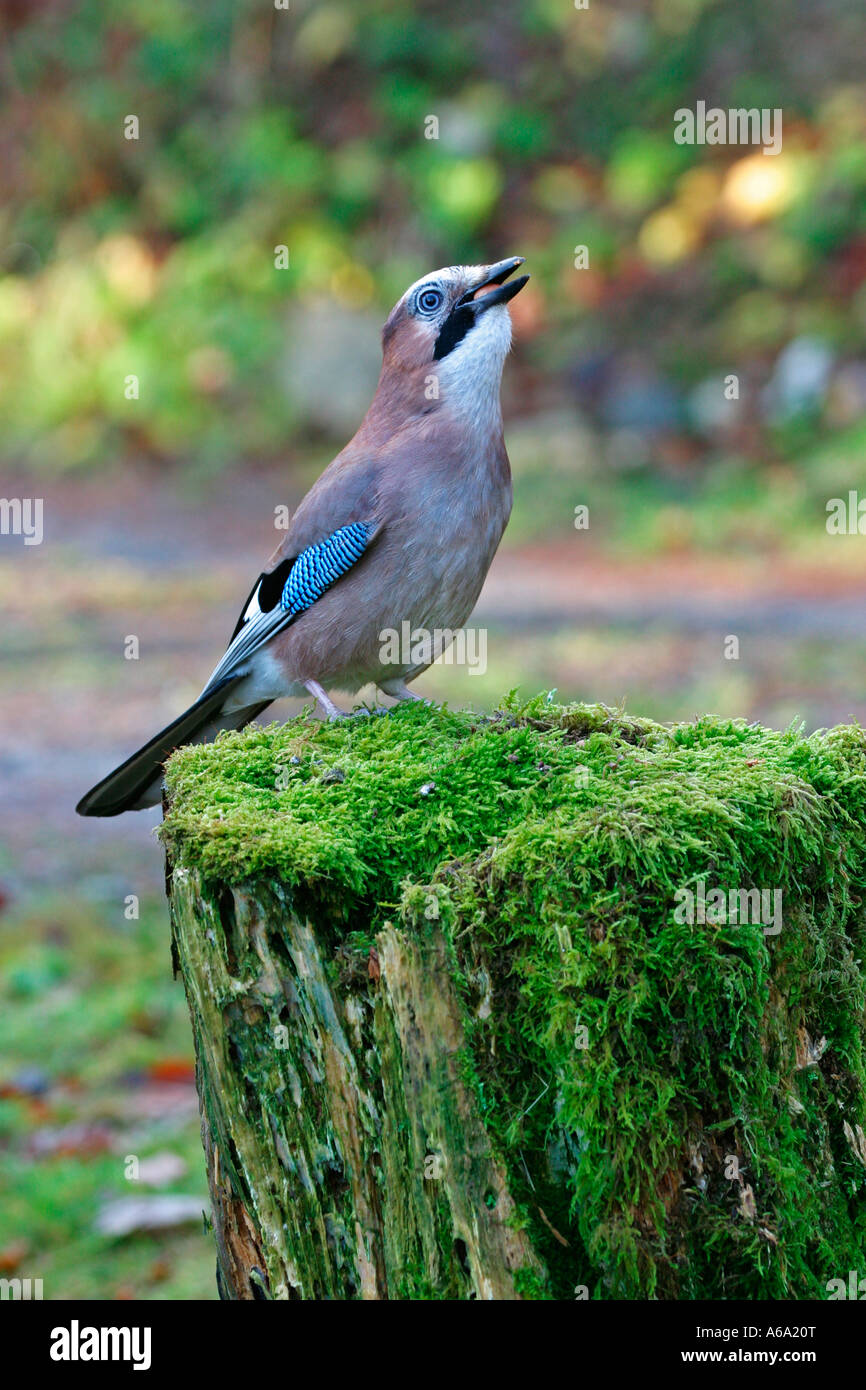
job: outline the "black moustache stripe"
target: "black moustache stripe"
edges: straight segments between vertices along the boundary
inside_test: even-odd
[[[475,313],[473,309],[463,306],[455,309],[446,320],[438,335],[434,350],[434,360],[440,360],[449,354],[466,335],[475,322]]]

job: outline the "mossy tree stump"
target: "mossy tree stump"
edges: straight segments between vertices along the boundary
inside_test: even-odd
[[[301,719],[182,750],[170,761],[165,829],[175,956],[190,1004],[222,1296],[234,1298],[814,1298],[866,1261],[864,890],[866,886],[866,736],[847,726],[809,737],[711,718],[666,728],[594,706],[556,707],[540,699],[484,718],[418,706],[337,726]]]
[[[258,1288],[284,1298],[515,1297],[515,1273],[539,1266],[525,1232],[513,1228],[514,1205],[460,1067],[464,1039],[459,1001],[448,970],[446,943],[438,927],[414,938],[389,926],[377,935],[374,953],[337,952],[277,887],[208,891],[193,873],[178,869],[173,888],[175,939],[194,1018],[203,1120],[222,1281],[235,1297],[254,1297]]]

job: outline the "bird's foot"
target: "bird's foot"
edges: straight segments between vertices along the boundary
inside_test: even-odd
[[[421,702],[429,705],[433,703],[414,691],[410,690],[404,681],[399,680],[385,682],[380,687],[384,693],[400,701],[410,701]]]
[[[349,717],[347,713],[339,708],[330,698],[319,683],[313,680],[304,681],[305,688],[315,698],[327,720],[331,722]]]

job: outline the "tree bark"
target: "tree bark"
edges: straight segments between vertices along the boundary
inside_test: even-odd
[[[446,941],[436,920],[410,936],[388,923],[365,951],[338,944],[326,921],[314,922],[297,913],[277,882],[232,887],[204,882],[193,870],[169,868],[174,958],[184,980],[193,1025],[203,1136],[212,1199],[220,1293],[228,1299],[323,1299],[448,1298],[515,1299],[525,1279],[544,1280],[544,1266],[517,1222],[503,1167],[493,1156],[474,1092],[463,1078],[467,1047]]]

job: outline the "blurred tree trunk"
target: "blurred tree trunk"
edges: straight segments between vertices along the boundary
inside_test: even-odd
[[[277,882],[234,888],[205,882],[188,869],[168,869],[175,961],[183,977],[194,1029],[203,1138],[213,1205],[220,1292],[225,1298],[461,1298],[512,1299],[519,1296],[519,1270],[536,1284],[545,1272],[524,1231],[514,1228],[514,1205],[501,1167],[492,1154],[474,1095],[463,1079],[464,1035],[445,939],[437,923],[411,937],[387,924],[372,949],[353,950],[338,944],[326,918],[312,923],[297,915]]]

